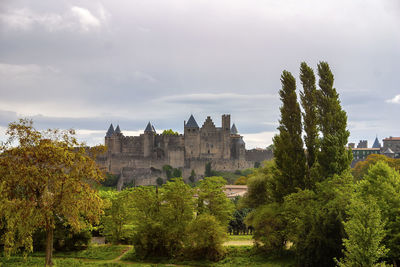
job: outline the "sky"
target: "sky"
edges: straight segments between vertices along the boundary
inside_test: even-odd
[[[296,77],[298,90],[302,90],[298,75],[302,60],[315,69],[319,61],[328,61],[335,77],[335,86],[348,117],[349,141],[357,143],[361,139],[368,139],[370,147],[376,136],[380,139],[391,136],[400,136],[399,112],[400,106],[400,1],[396,0],[279,0],[158,0],[103,0],[40,0],[0,0],[0,140],[4,140],[7,124],[23,117],[31,118],[38,129],[53,128],[76,129],[79,139],[90,145],[102,143],[110,123],[118,124],[125,135],[139,135],[150,120],[158,131],[171,128],[176,131],[183,132],[183,121],[193,114],[201,127],[207,115],[211,116],[216,125],[221,126],[221,114],[231,114],[231,118],[244,138],[247,148],[265,147],[272,143],[272,138],[277,132],[280,102],[278,92],[281,87],[280,76],[283,70],[288,70]]]

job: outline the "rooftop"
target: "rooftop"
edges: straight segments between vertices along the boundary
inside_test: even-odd
[[[389,137],[384,139],[382,140],[384,141],[400,141],[400,137]]]

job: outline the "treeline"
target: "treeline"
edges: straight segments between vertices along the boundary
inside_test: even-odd
[[[293,251],[298,266],[373,266],[378,262],[388,261],[397,264],[400,258],[400,218],[398,214],[400,206],[400,177],[398,172],[389,167],[387,163],[379,161],[369,167],[355,167],[365,171],[357,171],[357,180],[353,176],[350,169],[353,154],[346,147],[349,135],[347,128],[347,116],[340,104],[339,95],[333,86],[334,78],[329,66],[326,62],[320,62],[317,67],[319,80],[317,89],[314,71],[305,62],[300,65],[300,78],[303,88],[300,94],[301,106],[298,101],[296,91],[296,80],[289,71],[283,71],[281,78],[282,88],[279,93],[282,104],[280,109],[279,134],[273,138],[275,159],[257,171],[247,180],[248,192],[240,205],[254,209],[246,218],[246,222],[254,227],[254,236],[257,246],[268,253],[281,254],[287,251]]]

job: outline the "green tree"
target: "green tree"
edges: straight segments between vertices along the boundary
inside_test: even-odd
[[[194,259],[205,259],[209,260],[216,261],[220,260],[224,255],[226,251],[223,244],[226,239],[227,235],[226,230],[215,217],[209,214],[201,214],[194,220],[190,223],[187,230],[186,245],[185,254]]]
[[[373,266],[381,258],[385,256],[388,251],[381,243],[385,236],[384,223],[381,217],[381,213],[376,201],[373,197],[368,197],[365,199],[355,196],[349,206],[348,211],[349,219],[344,224],[344,226],[347,236],[343,241],[345,249],[344,253],[344,257],[338,264],[338,266],[342,267],[355,266],[353,267]]]
[[[206,163],[205,168],[205,177],[211,177],[212,175],[212,173],[211,162],[207,162],[209,163]]]
[[[215,216],[218,221],[226,228],[231,217],[234,210],[234,206],[230,200],[226,196],[224,192],[224,186],[226,185],[226,181],[221,177],[212,176],[214,177],[207,177],[199,182],[198,191],[198,210],[199,214],[209,214]]]
[[[297,264],[300,266],[335,266],[334,257],[338,258],[342,258],[342,240],[345,236],[344,227],[342,222],[347,218],[346,208],[349,204],[353,195],[354,189],[353,179],[348,171],[339,176],[338,175],[325,179],[323,182],[317,183],[314,190],[301,190],[286,197],[283,206],[284,221],[287,223],[285,230],[286,238],[293,243],[293,247],[296,257]]]
[[[264,166],[256,170],[253,174],[249,175],[247,182],[247,192],[244,196],[240,201],[240,207],[245,207],[254,209],[265,204],[274,202],[276,195],[278,200],[283,197],[276,189],[275,185],[274,178],[278,171],[274,161],[268,161]]]
[[[88,222],[98,223],[102,208],[102,200],[89,182],[93,181],[98,182],[103,179],[102,173],[95,163],[96,149],[92,149],[90,156],[83,144],[78,143],[74,136],[74,131],[47,130],[42,132],[35,129],[31,120],[22,119],[17,123],[10,123],[6,134],[10,137],[8,141],[0,147],[1,154],[0,159],[0,218],[5,218],[5,232],[4,239],[5,251],[8,255],[23,246],[27,251],[32,251],[32,235],[35,230],[42,229],[46,231],[46,250],[45,265],[52,265],[53,240],[56,218],[65,218],[64,224],[69,225],[76,232],[87,227]],[[105,148],[99,148],[102,152]]]
[[[268,252],[280,253],[284,251],[286,243],[286,222],[283,213],[282,204],[275,202],[260,206],[248,214],[245,220],[246,224],[254,227],[253,237],[256,242],[260,245],[262,249]]]
[[[312,188],[314,184],[315,177],[311,176],[316,176],[315,171],[315,166],[314,166],[317,162],[318,140],[317,102],[316,95],[317,94],[315,80],[315,76],[313,70],[304,62],[302,62],[300,68],[300,79],[303,86],[303,90],[300,94],[301,103],[304,111],[302,114],[304,123],[303,124],[305,134],[304,138],[304,142],[307,149],[306,160],[307,158],[307,171],[306,188]]]
[[[176,168],[173,169],[172,177],[175,178],[181,178],[182,176],[182,171],[180,169]]]
[[[280,109],[281,115],[278,128],[279,134],[274,137],[273,142],[275,147],[274,152],[275,163],[280,173],[276,178],[279,189],[283,196],[295,192],[297,188],[305,189],[305,168],[306,164],[302,138],[302,132],[301,113],[299,104],[297,100],[296,89],[296,83],[295,79],[289,71],[283,71],[281,78],[282,88],[279,92],[282,105]],[[283,198],[279,200],[283,202]]]
[[[350,150],[346,150],[346,146],[350,132],[346,129],[347,125],[347,117],[346,112],[342,109],[340,104],[339,95],[333,85],[334,77],[327,62],[320,62],[318,65],[319,85],[319,89],[317,92],[317,103],[319,115],[319,124],[322,135],[322,138],[320,142],[320,153],[318,153],[318,162],[320,166],[320,178],[322,179],[333,176],[335,174],[340,174],[349,168],[352,160],[352,154]]]
[[[164,180],[160,177],[159,176],[156,180],[156,184],[159,186],[162,186],[164,182]]]
[[[172,166],[168,165],[164,165],[163,167],[163,171],[166,173],[166,177],[168,181],[172,178],[173,178],[173,170]]]
[[[353,169],[352,168],[352,173],[355,179],[359,180],[363,179],[365,175],[367,175],[369,168],[373,165],[380,161],[386,162],[390,167],[396,169],[394,170],[400,171],[400,159],[396,158],[390,158],[384,155],[376,154],[371,154],[365,159],[367,160],[357,162]]]
[[[189,177],[189,181],[192,183],[194,183],[196,179],[196,174],[194,170],[192,168],[191,175]]]
[[[175,178],[172,182],[168,182],[159,190],[161,202],[160,208],[160,212],[162,219],[162,225],[166,232],[164,243],[166,247],[167,254],[174,257],[182,250],[187,228],[194,216],[194,207],[193,192],[190,186],[184,183],[182,179]]]
[[[127,243],[132,239],[133,231],[132,227],[133,219],[132,207],[131,203],[130,198],[133,192],[132,189],[126,189],[120,192],[114,191],[101,191],[100,194],[104,202],[105,210],[105,214],[101,217],[102,234],[110,241],[115,244],[122,243]]]
[[[174,179],[164,184],[159,190],[152,187],[139,187],[134,189],[132,197],[132,201],[134,218],[134,227],[135,233],[133,237],[133,242],[136,253],[139,257],[144,258],[155,256],[173,257],[179,254],[183,248],[183,244],[186,234],[186,228],[192,220],[194,215],[193,190],[180,179]]]
[[[162,133],[162,135],[171,135],[178,136],[179,134],[179,133],[172,130],[173,129],[167,129],[169,130],[164,130]]]
[[[400,257],[400,218],[398,215],[400,211],[400,174],[394,169],[389,167],[386,162],[379,161],[369,169],[368,174],[363,177],[365,178],[357,183],[357,190],[363,198],[373,197],[374,198],[381,212],[382,219],[386,222],[385,226],[386,236],[383,240],[385,247],[389,249],[388,256],[392,259],[394,263],[398,264]]]

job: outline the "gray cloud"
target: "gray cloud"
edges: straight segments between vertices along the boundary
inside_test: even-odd
[[[300,1],[231,1],[184,1],[180,0],[158,1],[125,1],[45,0],[39,1],[17,0],[0,3],[0,109],[10,112],[0,112],[0,122],[2,126],[20,116],[30,116],[42,127],[74,128],[97,131],[107,127],[110,122],[118,123],[127,130],[139,130],[150,119],[160,129],[171,128],[182,131],[183,122],[192,112],[200,125],[208,114],[219,124],[221,114],[229,112],[242,133],[251,134],[275,131],[279,117],[280,100],[276,97],[280,86],[279,76],[284,68],[298,76],[299,63],[305,59],[314,69],[319,60],[329,61],[335,75],[335,84],[348,115],[351,139],[372,138],[377,134],[382,137],[396,134],[399,130],[396,115],[400,106],[388,102],[396,102],[400,77],[397,72],[400,66],[400,6],[397,0],[318,1],[314,0]],[[253,140],[258,140],[265,135],[253,136]]]

